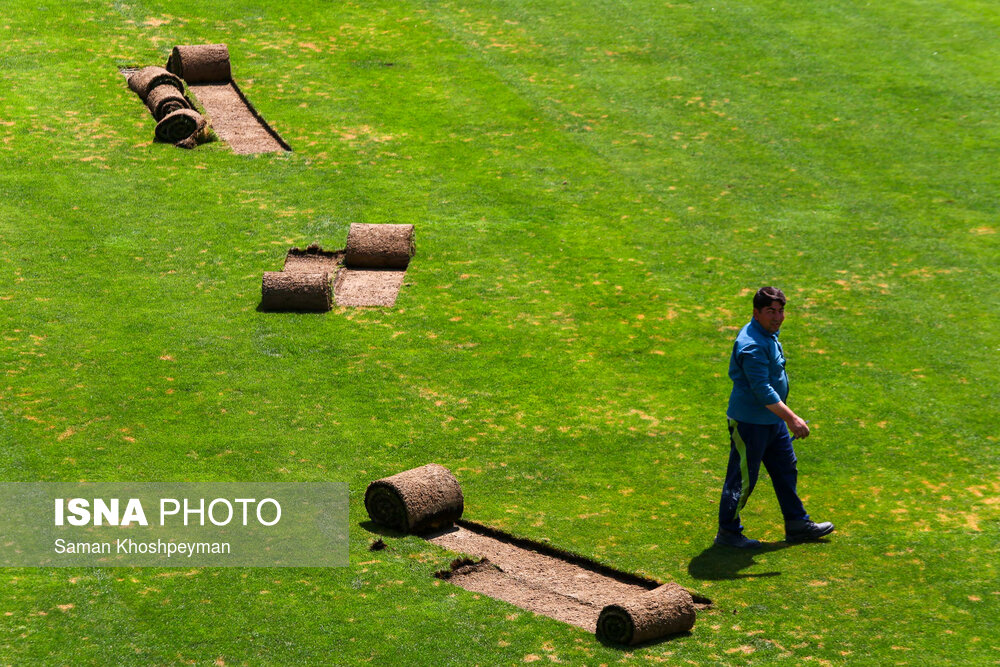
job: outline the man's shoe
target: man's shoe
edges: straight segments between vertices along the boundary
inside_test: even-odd
[[[741,532],[736,532],[720,529],[715,537],[714,544],[716,545],[733,547],[743,549],[748,549],[759,548],[761,545],[760,541],[745,537]]]
[[[806,520],[786,523],[786,530],[785,541],[791,543],[795,543],[816,540],[833,532],[835,526],[830,522],[823,522],[818,524],[812,521]]]

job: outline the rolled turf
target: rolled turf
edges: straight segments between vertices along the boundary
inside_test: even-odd
[[[157,121],[161,121],[164,117],[173,112],[182,109],[191,109],[191,105],[185,96],[172,85],[168,84],[162,84],[150,90],[145,99],[146,104],[153,116]]]
[[[415,252],[413,225],[393,224],[368,224],[352,223],[347,237],[345,262],[347,266],[365,268],[380,268],[405,269]]]
[[[325,272],[313,273],[267,272],[263,273],[261,309],[272,311],[289,311],[322,312],[330,310],[332,301],[329,274]]]
[[[191,109],[181,109],[165,115],[158,123],[155,130],[155,137],[157,141],[192,147],[197,135],[205,126],[205,120],[198,112]]]
[[[597,637],[616,644],[633,645],[674,634],[689,631],[695,623],[695,610],[693,601],[689,592],[676,583],[669,583],[619,603],[605,606],[599,615],[596,632]]]
[[[127,80],[129,88],[139,96],[145,102],[151,90],[163,85],[168,85],[173,87],[183,95],[184,85],[179,77],[163,68],[156,66],[149,66],[132,73]]]
[[[206,45],[180,45],[174,47],[167,62],[166,69],[183,79],[188,83],[229,82],[232,78],[230,60],[227,44],[208,44]]]
[[[438,464],[429,464],[371,482],[365,493],[365,506],[371,519],[376,523],[405,532],[421,533],[449,526],[462,516],[464,508],[464,498],[459,483],[448,469]]]

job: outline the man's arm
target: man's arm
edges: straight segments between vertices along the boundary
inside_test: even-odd
[[[809,434],[808,425],[791,410],[781,399],[779,395],[770,384],[769,371],[769,363],[766,355],[757,345],[751,345],[744,349],[740,357],[742,369],[754,394],[759,402],[785,422],[789,429],[796,438],[806,438]]]
[[[797,438],[807,438],[810,432],[808,425],[799,417],[783,402],[779,400],[777,403],[766,405],[765,407],[784,421],[793,435]]]

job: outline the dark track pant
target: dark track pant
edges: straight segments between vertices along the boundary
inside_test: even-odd
[[[742,532],[743,528],[739,515],[756,485],[761,464],[765,467],[772,482],[785,521],[805,520],[809,518],[796,491],[797,475],[796,459],[790,435],[784,423],[764,425],[747,423],[729,419],[728,423],[730,435],[731,448],[727,472],[719,507],[719,528],[735,532]]]

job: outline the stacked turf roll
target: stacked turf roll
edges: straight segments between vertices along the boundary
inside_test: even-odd
[[[198,112],[191,109],[179,109],[168,114],[161,119],[155,128],[155,136],[157,141],[174,144],[183,147],[193,147],[199,133],[205,126],[205,120]]]
[[[371,482],[366,491],[365,498],[366,511],[375,523],[404,532],[422,533],[450,526],[463,515],[464,499],[459,483],[448,469],[438,464],[429,464]]]
[[[153,89],[162,85],[167,85],[175,88],[178,92],[183,93],[184,87],[183,83],[179,77],[163,68],[155,66],[149,66],[134,72],[127,79],[129,88],[144,101]]]
[[[191,105],[183,93],[173,86],[169,84],[163,84],[151,89],[145,99],[146,106],[158,122],[171,113],[181,109],[190,109]]]
[[[127,80],[130,89],[144,102],[157,123],[154,134],[157,141],[171,143],[184,148],[193,148],[206,124],[204,118],[194,109],[184,93],[184,83],[179,77],[163,68],[154,66],[143,68],[131,74]]]
[[[632,645],[691,630],[695,621],[695,610],[693,600],[689,592],[676,583],[669,583],[657,588],[603,608],[598,618],[596,633],[599,638],[615,644]]]

